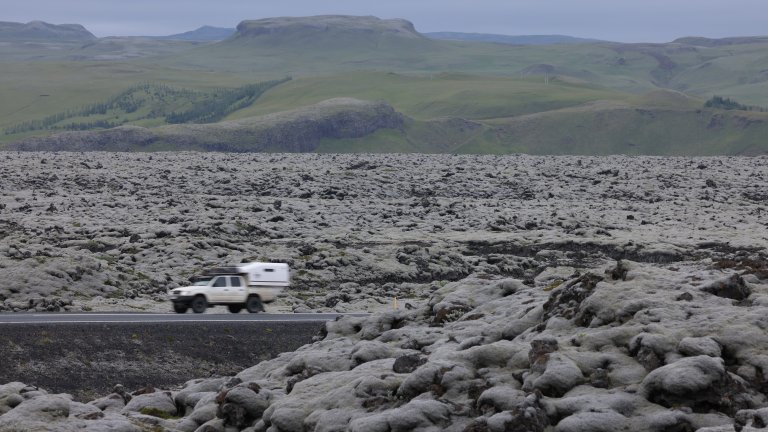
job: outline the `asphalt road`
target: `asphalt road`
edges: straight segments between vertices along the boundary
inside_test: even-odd
[[[91,313],[0,313],[0,324],[45,324],[68,323],[159,323],[192,322],[198,323],[211,322],[298,322],[321,322],[335,319],[342,314],[318,313],[310,314],[239,313],[235,314],[230,313],[222,314],[201,314],[187,313],[183,314],[169,313],[103,313],[95,312]],[[368,314],[343,314],[355,316],[365,316]]]
[[[176,387],[191,379],[212,376],[232,376],[247,368],[313,342],[321,333],[326,322],[335,319],[339,314],[244,313],[210,313],[202,314],[107,312],[32,313],[0,313],[0,384],[17,381],[43,388],[51,392],[73,394],[79,401],[87,401],[108,394],[117,382],[135,390],[149,384],[161,388]]]

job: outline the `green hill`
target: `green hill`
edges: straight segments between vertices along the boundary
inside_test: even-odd
[[[335,97],[349,97],[371,100],[383,100],[405,114],[418,119],[429,119],[437,117],[461,117],[469,119],[487,119],[527,114],[580,105],[586,102],[605,99],[630,102],[637,96],[584,83],[572,82],[554,77],[547,82],[540,77],[525,77],[485,76],[449,73],[429,74],[404,74],[376,72],[355,72],[328,76],[297,78],[267,92],[253,105],[230,115],[231,119],[240,118],[297,108]]]
[[[210,124],[184,124],[147,128],[124,126],[98,131],[57,133],[49,137],[27,139],[13,144],[9,148],[15,150],[80,151],[135,151],[182,150],[252,152],[256,151],[291,152],[373,153],[392,152],[504,154],[514,153],[596,155],[624,154],[637,155],[751,155],[768,154],[768,143],[764,139],[768,131],[768,113],[704,109],[640,108],[613,101],[600,101],[546,112],[493,120],[475,121],[458,118],[421,120],[399,114],[388,104],[343,98],[330,100],[292,110]]]
[[[456,118],[406,122],[403,129],[395,131],[383,129],[359,139],[324,140],[316,151],[332,153],[358,153],[407,152],[437,153],[502,154],[522,153],[533,154],[609,155],[614,154],[681,156],[704,155],[755,155],[768,154],[768,142],[764,138],[768,132],[768,113],[724,112],[717,110],[646,109],[609,102],[598,102],[578,107],[491,121],[469,121]]]
[[[753,105],[768,106],[768,92],[760,91],[768,78],[768,39],[760,37],[711,40],[700,38],[684,38],[668,44],[631,44],[583,41],[577,44],[515,45],[472,41],[431,40],[418,33],[409,22],[400,20],[381,20],[371,17],[332,17],[284,18],[242,22],[234,37],[215,44],[193,49],[167,59],[172,64],[188,67],[210,67],[215,63],[219,67],[232,72],[249,70],[264,73],[306,76],[328,75],[362,70],[407,73],[436,73],[445,72],[500,76],[565,76],[604,87],[635,93],[644,93],[659,88],[666,88],[705,98],[718,94],[735,97]]]
[[[49,115],[41,119],[27,121],[7,126],[3,131],[5,135],[20,135],[46,131],[87,130],[110,128],[128,124],[140,126],[158,126],[166,124],[193,123],[211,123],[219,121],[231,113],[246,108],[252,104],[267,90],[288,80],[284,79],[257,83],[230,89],[222,88],[206,91],[180,89],[162,85],[147,83],[134,86],[109,99]]]
[[[240,121],[304,109],[329,99],[344,98],[384,102],[405,117],[402,127],[350,138],[322,137],[315,151],[344,151],[505,152],[561,153],[738,154],[763,152],[764,113],[758,112],[768,105],[768,37],[754,37],[719,39],[683,38],[667,44],[630,44],[584,41],[575,44],[515,45],[485,42],[435,40],[420,34],[408,20],[382,20],[374,17],[324,16],[243,21],[229,39],[212,43],[133,38],[111,38],[39,43],[0,43],[0,129],[0,145],[68,130],[102,130],[121,125],[160,128],[177,121]],[[252,84],[278,80],[287,76],[295,79],[280,82],[251,98],[216,103]],[[713,96],[733,100],[736,107],[753,109],[729,111],[703,106]],[[127,98],[130,102],[93,113],[87,109]],[[201,111],[192,117],[171,115],[192,112],[194,106]],[[171,150],[176,140],[159,146]]]

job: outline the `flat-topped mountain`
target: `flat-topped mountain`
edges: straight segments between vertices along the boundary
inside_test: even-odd
[[[401,19],[381,19],[371,16],[333,16],[284,17],[245,21],[239,24],[233,37],[221,43],[218,48],[235,47],[257,50],[260,54],[273,53],[282,57],[297,55],[326,56],[340,56],[332,63],[356,61],[380,60],[381,56],[392,57],[402,56],[403,51],[421,52],[434,50],[436,42],[418,33],[411,22]],[[307,63],[305,58],[299,63]]]
[[[282,36],[296,34],[308,37],[335,34],[357,35],[368,37],[375,35],[389,35],[413,39],[424,38],[416,30],[412,23],[403,19],[382,19],[372,16],[357,16],[328,15],[324,16],[296,17],[282,17],[243,21],[237,26],[236,37]]]
[[[97,38],[84,27],[78,24],[65,24],[57,25],[39,21],[32,21],[28,23],[4,22],[0,22],[0,41],[31,41],[52,40],[56,41],[67,40],[92,40]]]

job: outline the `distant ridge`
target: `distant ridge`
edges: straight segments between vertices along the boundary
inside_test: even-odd
[[[227,28],[208,26],[203,26],[199,28],[191,31],[165,36],[158,36],[152,37],[153,39],[168,40],[177,40],[203,42],[224,40],[230,37],[235,33],[236,29],[232,28]]]
[[[686,37],[675,39],[672,43],[677,43],[697,46],[710,47],[737,45],[764,43],[768,42],[768,36],[753,36],[749,37],[732,37],[716,39],[703,37]]]
[[[440,40],[487,42],[521,45],[542,45],[565,44],[578,44],[600,42],[600,40],[573,37],[562,35],[507,35],[476,33],[448,32],[431,32],[423,34],[428,38]]]
[[[93,40],[97,38],[80,24],[65,24],[57,25],[39,21],[32,21],[28,23],[4,22],[0,22],[0,41],[79,41]]]

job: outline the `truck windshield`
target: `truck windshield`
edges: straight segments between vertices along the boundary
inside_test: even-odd
[[[206,286],[210,282],[211,278],[203,278],[205,279],[200,279],[196,280],[193,284],[193,286]]]

